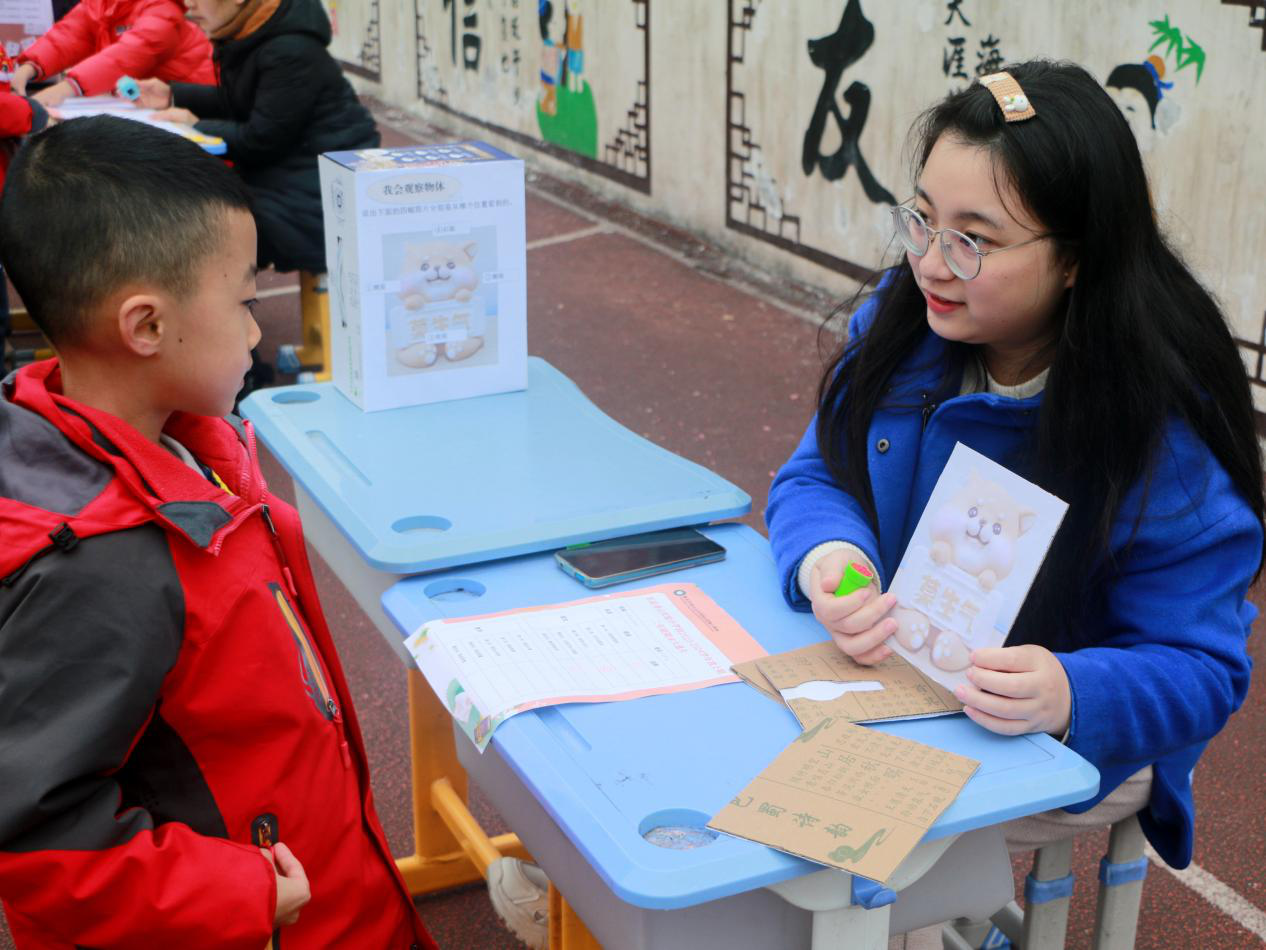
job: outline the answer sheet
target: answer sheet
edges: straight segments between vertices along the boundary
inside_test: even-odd
[[[738,681],[729,668],[734,664],[766,655],[764,648],[694,584],[666,584],[626,592],[598,596],[564,604],[522,609],[466,619],[427,622],[406,640],[407,646],[432,689],[482,752],[496,727],[509,716],[530,709],[563,703],[623,700]]]

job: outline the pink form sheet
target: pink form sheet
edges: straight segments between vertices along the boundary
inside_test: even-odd
[[[509,716],[531,709],[571,702],[608,702],[700,688],[738,681],[730,666],[767,655],[767,651],[694,584],[665,584],[565,603],[498,612],[470,618],[426,622],[405,643],[432,689],[482,753],[496,727]]]

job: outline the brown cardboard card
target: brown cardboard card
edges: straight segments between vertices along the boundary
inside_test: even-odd
[[[825,718],[791,743],[775,760],[709,822],[710,827],[885,884],[979,767],[979,762],[946,751],[832,718]]]
[[[795,650],[750,661],[778,693],[805,729],[810,728],[827,716],[854,722],[867,722],[942,715],[960,711],[963,705],[946,689],[900,656],[894,654],[874,666],[863,666],[842,652],[833,641],[828,640]]]
[[[758,666],[755,659],[731,666],[732,672],[754,689],[780,705],[784,705],[781,694],[770,683]]]

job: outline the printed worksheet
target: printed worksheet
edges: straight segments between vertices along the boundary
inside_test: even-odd
[[[648,695],[694,689],[736,681],[730,666],[766,655],[765,649],[694,584],[667,584],[564,603],[457,620],[437,620],[423,625],[406,640],[407,647],[433,690],[481,752],[498,725],[510,716],[525,710],[564,703],[626,700]]]
[[[824,718],[794,741],[707,824],[711,828],[885,883],[980,767],[976,760],[838,719]]]
[[[55,109],[63,120],[101,115],[108,115],[142,122],[189,139],[209,150],[214,151],[224,144],[220,139],[197,132],[193,127],[154,119],[155,110],[143,108],[127,100],[111,95],[101,95],[89,97],[70,97]]]

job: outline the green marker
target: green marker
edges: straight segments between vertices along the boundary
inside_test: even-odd
[[[872,571],[862,563],[854,561],[849,563],[835,592],[836,597],[846,596],[871,584],[874,579]]]

